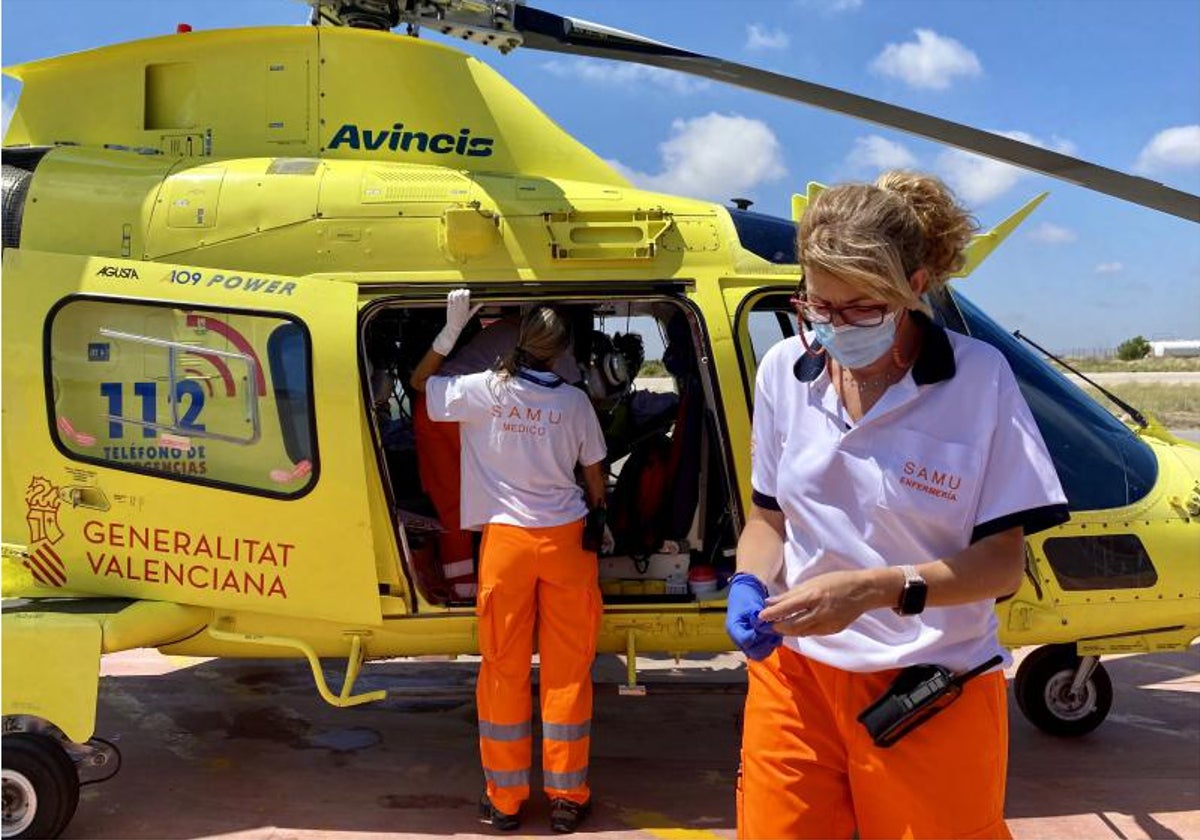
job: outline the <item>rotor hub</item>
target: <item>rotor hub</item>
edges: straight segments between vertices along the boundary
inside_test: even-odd
[[[325,21],[348,27],[381,31],[389,31],[399,24],[401,16],[398,0],[313,0],[313,23]]]

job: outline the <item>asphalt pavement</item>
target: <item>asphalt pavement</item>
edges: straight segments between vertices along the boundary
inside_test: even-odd
[[[476,803],[483,782],[477,758],[472,661],[392,660],[366,665],[357,689],[387,688],[387,700],[350,709],[334,709],[319,699],[303,661],[178,659],[143,650],[104,657],[97,734],[116,742],[123,755],[123,769],[112,781],[86,787],[66,838],[232,838],[262,840],[489,836],[491,829],[477,822]],[[1114,710],[1100,729],[1080,739],[1060,740],[1032,728],[1010,702],[1012,739],[1007,813],[1015,838],[1200,838],[1200,646],[1188,651],[1105,659],[1115,690]],[[733,790],[745,674],[739,654],[723,654],[677,662],[668,658],[640,658],[646,697],[617,696],[626,671],[620,657],[606,656],[597,661],[592,770],[596,809],[581,834],[605,838],[728,838],[735,834]],[[531,836],[548,836],[546,805],[534,797],[521,830]],[[340,668],[329,662],[328,678],[338,686]]]

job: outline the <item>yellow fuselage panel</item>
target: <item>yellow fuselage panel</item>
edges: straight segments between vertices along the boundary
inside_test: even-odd
[[[1013,599],[999,604],[1001,641],[1011,646],[1079,641],[1091,653],[1146,652],[1186,647],[1200,632],[1200,565],[1194,561],[1200,554],[1200,519],[1188,510],[1189,492],[1200,493],[1200,452],[1187,446],[1144,438],[1154,450],[1159,468],[1157,480],[1150,492],[1125,508],[1073,512],[1069,522],[1029,538],[1035,582],[1027,577]],[[1049,561],[1045,543],[1054,540],[1089,540],[1134,536],[1145,552],[1146,564],[1139,567],[1143,578],[1136,582],[1127,577],[1134,567],[1129,558],[1115,555],[1092,569],[1093,581],[1073,581]]]
[[[208,280],[216,271],[5,249],[2,318],[7,352],[3,358],[3,483],[7,503],[2,510],[3,594],[24,597],[90,593],[372,624],[380,622],[375,540],[365,480],[367,473],[360,385],[344,372],[355,369],[356,290],[351,284],[262,275],[237,286]],[[329,402],[312,411],[311,393]],[[285,360],[286,341],[296,348]],[[318,341],[321,354],[305,349]]]

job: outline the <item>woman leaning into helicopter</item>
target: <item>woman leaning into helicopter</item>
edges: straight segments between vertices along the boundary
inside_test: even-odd
[[[516,347],[492,370],[458,376],[434,376],[473,314],[467,290],[456,290],[448,295],[447,324],[410,377],[414,389],[423,391],[430,420],[459,423],[462,444],[461,527],[482,530],[477,610],[482,661],[477,686],[481,755],[487,786],[480,806],[484,816],[497,830],[514,831],[520,826],[520,807],[528,797],[531,766],[531,665],[535,628],[540,658],[543,787],[550,800],[550,827],[558,833],[574,832],[591,807],[587,781],[592,703],[591,665],[594,659],[602,609],[595,552],[583,549],[584,520],[589,509],[604,505],[603,461],[606,451],[600,425],[586,394],[552,372],[553,363],[572,347],[569,320],[551,306],[537,306],[521,320]],[[581,466],[586,492],[575,482],[575,466]]]
[[[1001,667],[1011,659],[997,641],[994,599],[1014,592],[1023,576],[1023,536],[1066,520],[1065,499],[1044,443],[1006,363],[991,346],[936,326],[920,298],[961,267],[974,222],[936,178],[899,172],[882,175],[874,185],[850,184],[826,190],[811,203],[799,226],[799,257],[805,280],[794,305],[815,334],[781,342],[766,353],[757,376],[753,424],[752,509],[738,546],[738,568],[728,598],[727,629],[750,660],[738,794],[738,833],[741,838],[844,837],[1009,837],[1003,814],[1007,753],[1005,682]],[[946,708],[892,741],[913,722],[903,710],[944,678],[979,673],[938,699]],[[893,702],[858,720],[876,701],[890,695]]]

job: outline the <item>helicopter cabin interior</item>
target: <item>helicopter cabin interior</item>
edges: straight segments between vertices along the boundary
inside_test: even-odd
[[[571,324],[573,348],[553,368],[568,384],[586,391],[604,432],[608,535],[599,557],[601,591],[606,604],[671,604],[723,598],[722,582],[734,571],[736,482],[714,387],[703,364],[706,343],[699,314],[677,297],[650,293],[622,298],[607,295],[564,300],[557,305]],[[424,604],[462,608],[473,605],[480,535],[451,531],[431,493],[433,464],[421,455],[421,447],[446,446],[416,417],[424,405],[408,383],[411,373],[442,325],[442,303],[414,304],[408,300],[383,300],[367,307],[362,316],[363,389],[386,495],[392,507],[403,572]],[[479,372],[494,365],[501,351],[515,346],[520,316],[530,305],[529,299],[490,296],[443,366],[442,375]],[[471,568],[464,568],[462,537],[471,556]]]

